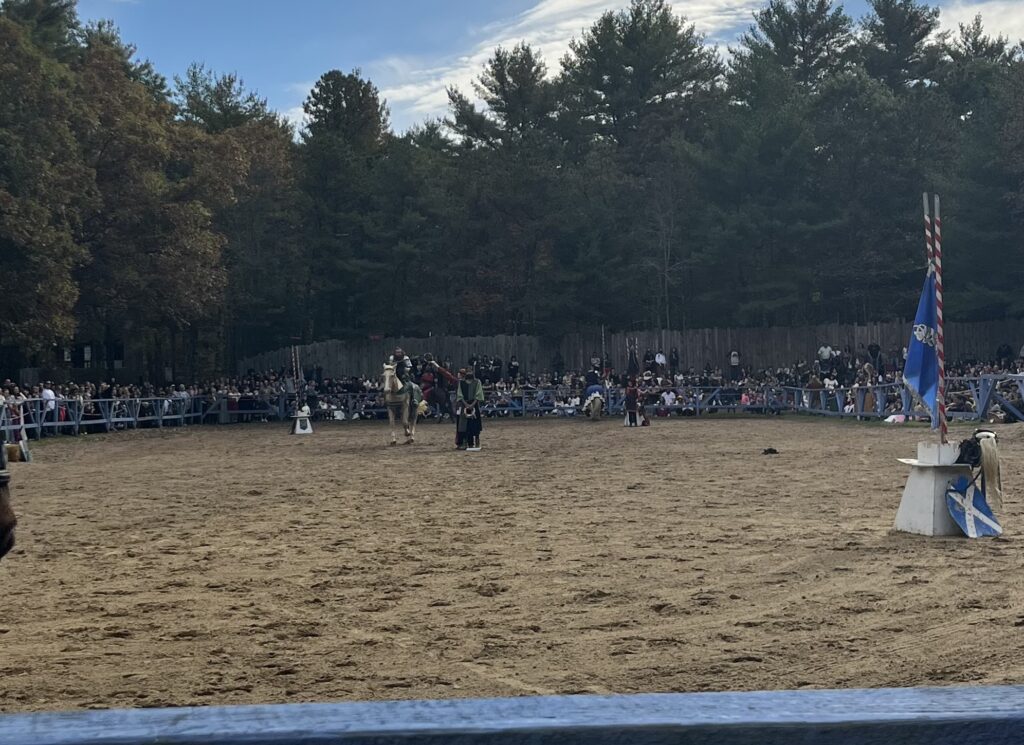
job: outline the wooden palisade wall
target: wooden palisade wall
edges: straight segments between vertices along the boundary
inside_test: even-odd
[[[788,367],[799,361],[811,361],[823,341],[840,348],[848,346],[854,350],[877,341],[885,354],[902,349],[909,339],[911,324],[902,320],[861,325],[830,325],[782,328],[699,329],[682,331],[651,331],[605,334],[605,347],[616,369],[626,367],[626,338],[638,338],[640,355],[647,349],[663,349],[667,356],[672,347],[679,349],[682,367],[726,366],[732,349],[741,353],[741,363],[758,367]],[[436,336],[428,338],[392,338],[318,342],[300,347],[303,368],[322,367],[325,375],[377,375],[382,362],[396,345],[413,356],[429,352],[441,359],[449,356],[455,366],[465,365],[472,354],[498,356],[505,362],[515,353],[525,373],[549,371],[556,352],[560,352],[568,370],[584,368],[593,353],[602,351],[602,334],[597,332],[569,334],[559,338],[503,335],[483,337]],[[947,323],[946,336],[947,360],[969,357],[985,360],[994,358],[997,347],[1006,342],[1017,352],[1024,341],[1024,320],[969,323]],[[279,349],[239,361],[238,371],[290,368],[290,350]]]

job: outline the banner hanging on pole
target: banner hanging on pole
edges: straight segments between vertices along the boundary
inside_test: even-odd
[[[937,318],[934,271],[929,270],[925,280],[908,347],[908,353],[904,373],[904,381],[918,396],[930,413],[932,428],[939,429],[939,415],[937,404],[939,381],[938,358],[936,349],[937,331]]]
[[[928,193],[923,197],[927,261],[927,271],[911,335],[903,377],[905,382],[929,411],[932,429],[941,429],[942,442],[946,442],[946,431],[943,383],[942,325],[941,304],[941,251],[937,233],[939,226],[936,221],[934,234]],[[938,197],[936,196],[935,212],[938,219]]]

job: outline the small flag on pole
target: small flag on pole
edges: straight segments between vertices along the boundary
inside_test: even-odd
[[[936,347],[937,329],[936,287],[933,266],[929,266],[912,331],[903,377],[905,382],[917,395],[931,413],[931,424],[933,429],[938,429],[941,420],[937,410],[937,397],[939,385],[939,364]]]

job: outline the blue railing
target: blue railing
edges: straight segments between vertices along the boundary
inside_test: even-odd
[[[915,404],[912,392],[903,383],[887,383],[867,386],[857,386],[832,390],[785,387],[781,389],[785,409],[800,413],[842,417],[853,417],[865,419],[899,416],[927,419],[928,414]],[[987,419],[996,405],[1018,420],[1024,421],[1024,407],[1020,402],[1024,395],[1024,375],[987,375],[975,378],[957,377],[948,379],[946,388],[947,416],[952,419],[977,421]]]
[[[22,430],[32,439],[56,433],[109,432],[124,429],[285,420],[294,412],[298,399],[311,401],[315,419],[387,418],[379,392],[371,391],[365,393],[333,394],[308,398],[291,394],[236,396],[231,395],[82,400],[59,398],[55,400],[31,399],[16,405],[0,404],[0,430],[10,439]],[[913,396],[904,384],[888,383],[825,390],[785,386],[734,387],[730,386],[683,386],[671,389],[677,394],[672,404],[661,401],[659,389],[644,391],[642,396],[646,410],[652,414],[701,416],[720,413],[775,414],[784,412],[835,417],[878,419],[893,416],[927,419],[927,414],[914,404]],[[996,405],[1008,415],[1024,422],[1024,375],[988,375],[975,378],[950,378],[947,382],[947,410],[950,418],[976,421],[988,418]],[[566,403],[567,398],[583,399],[582,392],[564,388],[526,389],[513,393],[490,391],[483,409],[486,416],[507,417],[556,415],[580,416],[582,403]],[[605,389],[606,414],[623,415],[624,390],[613,387]]]
[[[719,745],[883,745],[1014,745],[1024,741],[1024,687],[954,687],[942,688],[670,694],[646,694],[623,696],[563,696],[502,699],[315,704],[122,710],[0,715],[0,739],[6,745],[135,745],[139,743],[165,743],[177,745],[269,745],[402,743],[406,745],[608,745],[614,743],[649,745],[712,743]]]
[[[53,400],[31,399],[19,404],[0,404],[0,429],[10,438],[23,430],[32,439],[58,433],[78,435],[84,431],[103,432],[152,426],[159,427],[201,423],[204,415],[204,402],[200,399],[174,399],[161,397],[155,398],[79,400],[73,399],[59,399]]]

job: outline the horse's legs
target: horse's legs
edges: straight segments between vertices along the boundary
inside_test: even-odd
[[[395,412],[392,406],[388,405],[387,408],[391,433],[391,438],[390,445],[397,445],[397,438],[395,428]]]
[[[406,439],[406,444],[413,442],[413,432],[410,426],[410,418],[415,416],[415,408],[414,397],[410,394],[407,399],[402,405],[401,412],[401,421]]]

